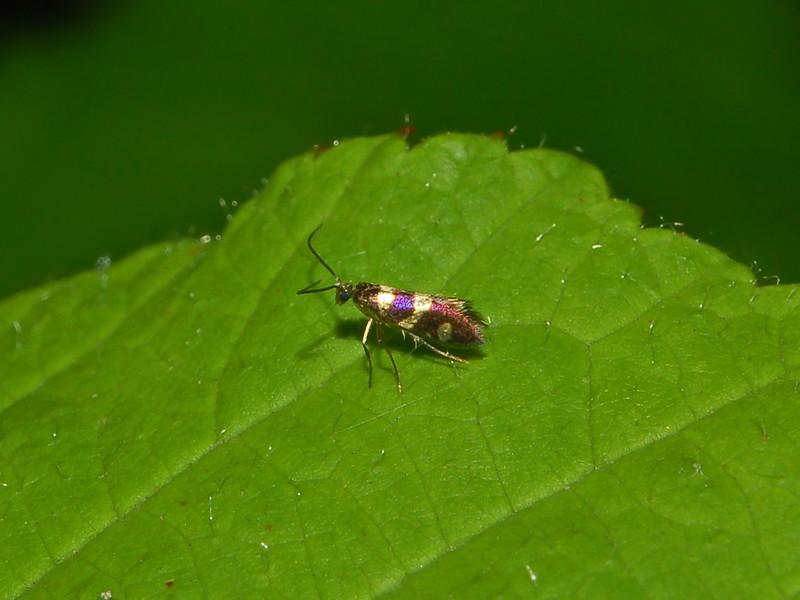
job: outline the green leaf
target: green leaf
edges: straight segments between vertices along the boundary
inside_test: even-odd
[[[409,151],[396,136],[359,139],[289,161],[275,173],[259,198],[241,208],[219,242],[167,244],[145,249],[120,263],[11,298],[1,304],[0,369],[0,590],[3,597],[156,597],[168,592],[188,597],[374,597],[384,594],[464,597],[666,596],[776,597],[800,594],[800,480],[797,463],[800,344],[800,295],[796,286],[754,287],[751,273],[719,252],[669,229],[641,229],[636,207],[610,198],[600,172],[573,156],[541,149],[509,153],[499,140],[449,134],[433,138]],[[395,334],[388,338],[405,387],[398,395],[391,364],[374,341],[375,385],[370,390],[360,338],[365,319],[352,306],[335,306],[332,293],[298,297],[294,292],[329,275],[308,251],[304,239],[322,221],[314,246],[342,278],[470,298],[491,320],[487,344],[457,367]]]

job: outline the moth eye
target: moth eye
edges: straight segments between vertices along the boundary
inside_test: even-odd
[[[452,335],[452,324],[448,322],[444,322],[438,326],[437,331],[437,336],[439,340],[444,341],[449,341]]]
[[[346,291],[342,291],[340,294],[340,298],[343,302],[349,300],[351,296],[350,292]]]

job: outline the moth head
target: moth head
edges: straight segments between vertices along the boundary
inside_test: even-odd
[[[354,293],[354,287],[353,283],[349,282],[342,282],[338,281],[336,285],[336,304],[341,305],[351,299]]]

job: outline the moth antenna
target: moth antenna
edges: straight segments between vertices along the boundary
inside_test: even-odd
[[[307,286],[301,290],[296,293],[300,295],[327,291],[338,288],[338,284],[336,284],[317,289],[310,289],[321,281],[319,280]]]
[[[331,274],[336,280],[336,284],[316,289],[311,289],[322,281],[320,279],[297,292],[298,295],[323,292],[338,288],[340,281],[336,274],[313,247],[311,241],[314,236],[322,226],[322,223],[313,230],[308,239],[307,242],[309,248],[312,253],[318,260]]]
[[[313,230],[308,239],[307,242],[309,248],[312,253],[318,260],[331,274],[338,282],[339,280],[338,276],[328,264],[324,260],[320,255],[314,248],[311,243],[312,239],[316,233],[320,230],[323,224],[321,223]]]

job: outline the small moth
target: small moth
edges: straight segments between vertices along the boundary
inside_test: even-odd
[[[310,251],[335,279],[335,284],[316,289],[319,280],[298,291],[299,295],[335,290],[336,304],[341,305],[352,299],[355,306],[368,318],[361,342],[369,364],[369,387],[373,381],[373,365],[367,341],[371,326],[375,324],[377,340],[386,351],[394,368],[398,391],[403,392],[398,370],[391,352],[384,342],[382,325],[399,327],[402,333],[411,337],[416,347],[422,345],[441,356],[460,363],[468,363],[465,359],[437,347],[433,343],[449,346],[470,346],[483,344],[485,340],[482,331],[487,325],[482,316],[473,309],[470,302],[462,299],[402,290],[388,286],[364,282],[356,283],[342,281],[314,248],[311,240],[323,225],[320,224],[309,236],[307,242]]]

